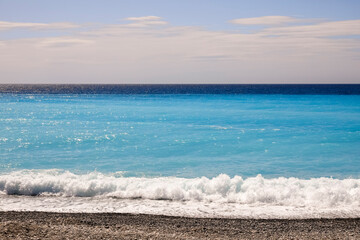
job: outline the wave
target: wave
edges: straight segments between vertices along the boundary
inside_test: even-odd
[[[173,177],[159,177],[155,178],[141,177],[124,177],[123,173],[106,174],[95,172],[84,174],[75,174],[68,171],[58,170],[23,170],[0,174],[0,211],[41,211],[64,212],[104,212],[154,214],[195,217],[257,218],[319,218],[360,217],[360,179],[350,179],[316,178],[309,179],[287,178],[283,177],[268,179],[260,175],[244,179],[240,176],[230,177],[224,174],[211,178],[202,177],[189,179]]]
[[[282,177],[267,179],[260,175],[244,179],[240,175],[232,178],[225,174],[220,175],[211,179],[204,177],[188,179],[184,178],[168,177],[147,178],[143,177],[124,177],[120,174],[104,174],[97,172],[93,172],[86,174],[75,174],[68,171],[56,170],[21,170],[0,175],[0,191],[6,195],[48,196],[81,197],[97,197],[128,199],[166,200],[179,201],[187,201],[250,204],[268,204],[284,206],[308,206],[315,207],[360,206],[360,179],[352,179],[314,178],[308,180],[295,178],[286,178]]]

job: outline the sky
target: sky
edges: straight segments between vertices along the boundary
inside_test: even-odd
[[[149,83],[289,83],[360,83],[360,1],[356,0],[180,0],[132,0],[126,1],[116,0],[31,0],[0,0],[0,83],[97,83],[126,84]]]

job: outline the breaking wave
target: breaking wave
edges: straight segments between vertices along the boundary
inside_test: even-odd
[[[183,201],[193,201],[209,203],[229,203],[261,205],[296,206],[332,208],[342,206],[360,208],[360,179],[352,179],[314,178],[308,180],[295,178],[287,178],[283,177],[268,179],[260,175],[244,179],[240,176],[230,177],[224,174],[211,178],[204,177],[188,179],[184,178],[168,177],[147,178],[143,177],[123,177],[119,174],[106,175],[98,172],[93,172],[81,175],[75,174],[68,171],[54,170],[21,170],[0,175],[0,191],[5,195],[50,196],[75,197],[95,197],[125,199],[137,199]]]

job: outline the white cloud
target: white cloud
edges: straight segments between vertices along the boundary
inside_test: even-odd
[[[25,28],[37,30],[52,29],[65,29],[76,28],[80,27],[80,26],[76,24],[63,22],[64,23],[34,23],[14,22],[10,22],[0,21],[0,30],[8,30],[16,28]]]
[[[299,26],[282,27],[270,28],[264,30],[263,34],[274,35],[280,35],[310,37],[322,37],[341,36],[345,36],[360,35],[360,20],[348,20],[346,21],[341,21],[325,22],[316,24]]]
[[[0,56],[0,82],[37,83],[292,83],[359,82],[360,70],[360,40],[356,38],[342,38],[343,35],[359,34],[359,20],[345,21],[314,23],[303,26],[279,27],[268,27],[255,33],[245,34],[229,31],[217,31],[189,26],[172,26],[168,24],[160,28],[147,26],[143,28],[129,27],[129,24],[120,24],[104,25],[99,28],[90,30],[80,29],[70,36],[4,40]],[[134,22],[143,22],[160,21],[156,18]]]
[[[230,20],[230,23],[236,24],[247,25],[279,25],[291,23],[305,21],[302,19],[300,19],[287,16],[264,16],[262,17],[246,18],[242,18]]]
[[[165,21],[161,20],[163,18],[156,16],[145,16],[141,17],[132,17],[126,18],[123,20],[132,21],[132,23],[128,24],[127,25],[127,26],[136,27],[143,27],[159,25],[164,25],[169,24]]]
[[[128,26],[139,27],[155,26],[156,25],[165,25],[168,23],[165,21],[140,21],[142,22],[138,21],[140,22],[136,22],[134,23],[128,24]]]
[[[142,17],[131,17],[125,18],[125,20],[132,21],[157,21],[162,19],[161,17],[155,16],[144,16]]]
[[[64,37],[60,38],[51,38],[40,41],[39,46],[44,47],[68,47],[76,45],[82,45],[86,44],[87,45],[93,43],[93,41],[85,39],[73,38]]]

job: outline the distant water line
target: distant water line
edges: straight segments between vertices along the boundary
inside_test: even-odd
[[[332,95],[360,95],[360,84],[0,84],[0,93],[38,94],[290,94],[288,95],[297,94],[309,94]]]

